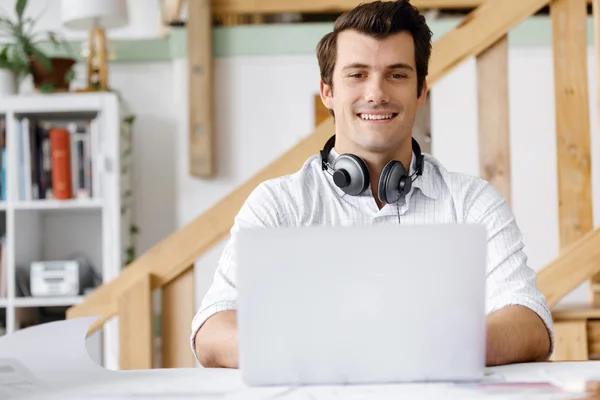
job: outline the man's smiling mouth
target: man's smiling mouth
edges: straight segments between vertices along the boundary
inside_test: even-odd
[[[362,113],[358,113],[357,116],[363,120],[370,121],[391,120],[396,117],[399,113],[392,113],[382,114],[378,113],[376,114]]]

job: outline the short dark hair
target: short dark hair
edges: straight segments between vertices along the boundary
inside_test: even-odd
[[[323,82],[333,88],[332,78],[337,56],[337,38],[340,32],[347,30],[353,30],[379,39],[383,39],[393,34],[407,30],[412,36],[414,41],[417,78],[417,96],[421,93],[428,70],[431,51],[431,41],[432,33],[427,24],[424,16],[407,0],[383,1],[378,0],[361,4],[351,10],[344,13],[335,22],[333,31],[325,35],[317,45],[317,57]]]

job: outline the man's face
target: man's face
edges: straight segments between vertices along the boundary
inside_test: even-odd
[[[426,87],[417,96],[417,75],[412,34],[406,32],[398,33],[381,40],[353,31],[344,31],[338,36],[337,47],[337,58],[333,75],[333,89],[321,82],[321,96],[326,106],[335,112],[336,135],[342,136],[344,141],[352,148],[370,152],[381,152],[393,150],[411,137],[412,128],[417,110],[423,105],[426,97]]]

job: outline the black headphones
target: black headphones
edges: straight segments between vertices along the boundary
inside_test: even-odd
[[[347,194],[352,195],[358,195],[364,192],[368,187],[370,183],[370,175],[369,170],[365,162],[359,157],[353,154],[346,153],[341,155],[335,159],[333,165],[330,165],[328,160],[329,154],[335,143],[335,134],[326,143],[324,147],[320,152],[322,165],[322,170],[326,171],[332,175],[334,183]],[[412,149],[416,156],[416,170],[414,174],[409,176],[407,170],[401,162],[397,160],[391,160],[384,167],[380,176],[378,188],[378,197],[382,202],[390,204],[397,202],[407,194],[411,189],[414,175],[420,176],[423,172],[424,159],[418,142],[412,137]]]

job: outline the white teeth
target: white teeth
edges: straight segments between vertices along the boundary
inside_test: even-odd
[[[376,120],[391,119],[393,116],[393,114],[381,115],[364,114],[360,114],[360,117],[364,120]]]

